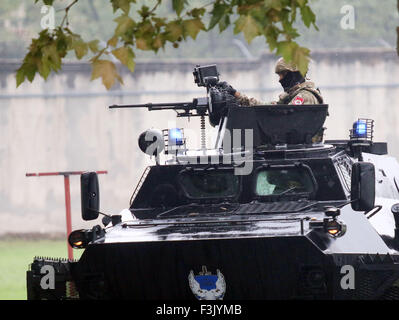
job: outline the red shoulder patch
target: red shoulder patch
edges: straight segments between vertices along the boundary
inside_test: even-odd
[[[304,98],[303,98],[299,96],[298,96],[291,102],[296,105],[300,105],[304,104]]]

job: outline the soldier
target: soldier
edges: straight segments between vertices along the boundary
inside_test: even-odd
[[[245,106],[249,106],[269,104],[293,104],[297,105],[308,104],[323,104],[323,99],[319,90],[315,88],[314,82],[306,81],[296,66],[291,63],[287,63],[282,57],[276,62],[275,73],[279,75],[279,80],[285,92],[279,95],[279,100],[267,103],[262,102],[254,98],[249,97],[239,92],[226,82],[220,82],[218,86],[226,90],[230,94],[235,96],[241,105]]]
[[[295,65],[291,63],[287,63],[282,57],[277,62],[275,68],[275,73],[279,75],[279,81],[285,91],[279,95],[279,100],[266,103],[260,101],[254,98],[245,95],[239,92],[226,82],[220,82],[218,86],[226,90],[230,94],[234,96],[242,106],[251,106],[269,104],[283,105],[292,104],[296,105],[309,104],[323,104],[323,99],[318,88],[316,88],[313,82],[307,81],[305,79]],[[323,126],[312,139],[312,143],[321,143],[322,141],[325,128]]]

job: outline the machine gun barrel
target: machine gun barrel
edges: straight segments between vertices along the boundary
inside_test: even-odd
[[[113,105],[109,106],[110,109],[115,108],[147,108],[149,111],[154,110],[170,110],[183,109],[187,110],[188,109],[192,109],[196,106],[194,102],[175,102],[173,103],[148,103],[144,104],[124,105]]]

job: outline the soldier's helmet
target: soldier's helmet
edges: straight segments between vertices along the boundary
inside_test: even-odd
[[[275,73],[278,74],[289,71],[294,72],[299,71],[299,69],[292,63],[286,62],[283,58],[279,58],[277,62],[275,68]]]

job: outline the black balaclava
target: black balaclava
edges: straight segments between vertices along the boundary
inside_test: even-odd
[[[283,79],[279,80],[285,92],[289,91],[289,89],[296,85],[300,83],[302,83],[306,80],[304,78],[299,71],[291,72],[290,70],[284,77]]]

